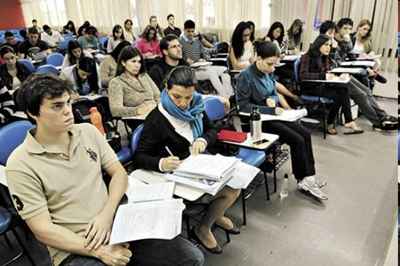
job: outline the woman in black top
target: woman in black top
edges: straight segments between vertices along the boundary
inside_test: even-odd
[[[161,95],[161,103],[147,116],[139,144],[134,159],[134,165],[139,168],[155,171],[168,172],[172,171],[178,167],[182,160],[188,157],[189,155],[202,153],[213,146],[216,140],[217,128],[209,120],[204,111],[204,106],[201,96],[195,92],[195,87],[197,83],[194,72],[189,66],[180,66],[172,70],[167,80],[167,84]],[[224,216],[225,211],[231,206],[239,195],[240,191],[229,187],[225,187],[213,197],[206,213],[202,218],[199,226],[195,227],[191,236],[198,240],[209,251],[215,253],[221,253],[222,249],[218,244],[211,230],[212,225],[216,223],[227,230],[232,233],[239,233],[239,231],[230,219]],[[172,151],[173,157],[167,150],[167,146]]]
[[[334,102],[331,108],[327,119],[328,129],[327,133],[333,135],[337,134],[334,122],[340,108],[341,108],[345,118],[345,125],[344,123],[345,130],[344,134],[355,134],[364,132],[355,123],[352,118],[349,93],[347,88],[343,86],[339,86],[337,83],[327,84],[319,90],[315,84],[307,86],[305,82],[302,86],[302,93],[309,95],[315,95],[332,99]],[[325,35],[319,35],[306,54],[302,56],[300,67],[300,80],[330,80],[339,79],[332,74],[326,73],[331,69],[331,64],[329,56],[331,44],[330,36]]]
[[[0,50],[0,55],[1,59],[5,61],[5,64],[0,65],[0,78],[4,83],[8,90],[12,91],[18,89],[20,84],[32,73],[26,66],[21,63],[17,61],[17,56],[15,52],[12,47],[8,46],[3,46]]]

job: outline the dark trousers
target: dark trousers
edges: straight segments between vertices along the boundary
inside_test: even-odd
[[[294,122],[272,121],[263,121],[263,132],[279,135],[279,139],[281,143],[285,143],[290,146],[292,167],[293,173],[296,179],[300,181],[305,177],[315,175],[314,157],[313,154],[311,136],[309,132],[302,126]]]
[[[315,89],[309,88],[303,89],[303,93],[309,95],[313,95],[328,98],[334,101],[331,107],[327,119],[327,124],[333,124],[338,113],[341,107],[345,118],[345,123],[353,122],[351,111],[351,107],[349,93],[347,88],[343,87],[339,87],[335,85],[327,85],[320,89]]]
[[[202,266],[204,263],[204,256],[200,249],[187,240],[179,236],[171,240],[167,240],[151,239],[135,241],[130,243],[130,247],[133,255],[132,255],[131,260],[128,265],[133,266]],[[69,255],[59,266],[105,266],[105,264],[99,260],[94,258],[76,255]]]

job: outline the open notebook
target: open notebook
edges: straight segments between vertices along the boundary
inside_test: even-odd
[[[182,213],[185,207],[182,199],[173,199],[173,192],[176,185],[172,182],[168,182],[148,185],[134,178],[130,178],[127,193],[128,203],[120,206],[116,213],[110,239],[110,244],[122,243],[132,241],[144,239],[172,239],[181,233],[181,229]]]

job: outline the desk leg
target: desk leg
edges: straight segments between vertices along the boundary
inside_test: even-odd
[[[276,166],[276,157],[278,145],[275,145],[273,149],[273,174],[274,188],[274,192],[277,192],[277,178],[276,171],[277,173]]]
[[[242,224],[245,225],[247,224],[246,206],[246,201],[244,193],[244,191],[245,190],[241,189],[241,193],[242,205],[242,217],[243,221]]]

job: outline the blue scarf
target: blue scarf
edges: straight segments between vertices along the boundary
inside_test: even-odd
[[[178,119],[187,122],[189,122],[193,133],[194,139],[198,138],[198,137],[202,136],[203,132],[203,121],[202,121],[204,109],[204,104],[201,95],[196,92],[193,93],[193,98],[189,107],[185,111],[176,106],[169,96],[166,89],[164,89],[161,94],[161,103],[164,108],[169,114]]]

